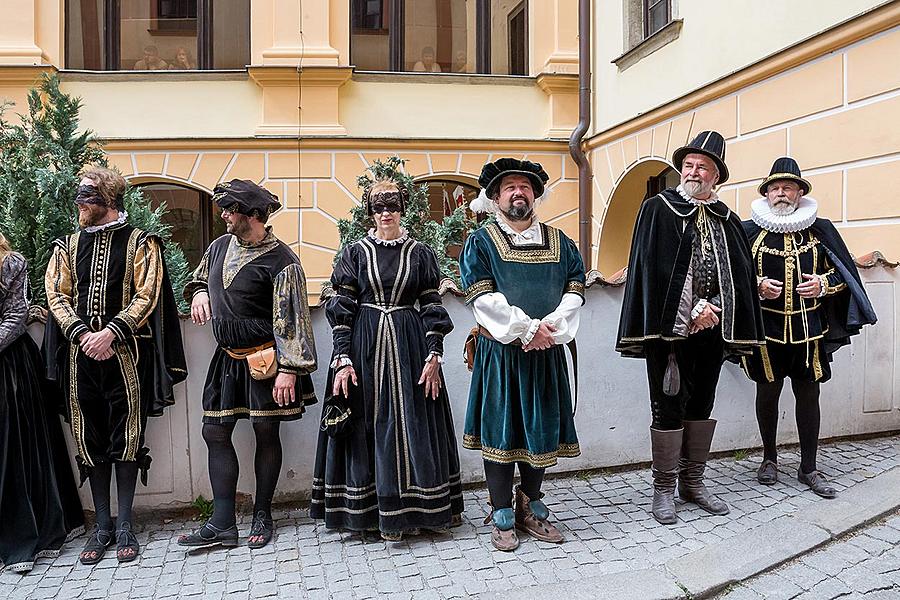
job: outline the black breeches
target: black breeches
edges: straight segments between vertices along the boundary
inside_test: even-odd
[[[652,417],[652,427],[661,430],[681,429],[684,420],[703,420],[709,418],[713,409],[716,390],[724,356],[724,344],[719,326],[691,335],[688,339],[671,342],[659,340],[646,346],[646,358]],[[663,391],[663,383],[670,352],[674,352],[680,379],[680,390],[676,396],[668,396]]]
[[[816,458],[820,425],[820,409],[819,405],[820,385],[816,382],[791,378],[791,384],[795,399],[795,413],[801,450],[801,468],[805,474],[816,470]],[[777,462],[776,438],[779,415],[779,400],[785,379],[779,379],[773,383],[757,383],[756,408],[757,417],[764,450],[764,458]]]

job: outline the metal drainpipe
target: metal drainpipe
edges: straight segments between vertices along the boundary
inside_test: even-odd
[[[585,263],[586,269],[590,269],[591,229],[591,176],[590,165],[582,147],[582,141],[589,128],[591,121],[591,55],[591,41],[590,37],[591,27],[591,0],[579,0],[579,22],[578,26],[579,44],[579,121],[569,140],[569,151],[579,170],[579,249]]]

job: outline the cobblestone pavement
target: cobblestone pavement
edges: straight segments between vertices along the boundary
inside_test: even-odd
[[[861,530],[852,536],[835,541],[782,567],[746,581],[717,596],[717,600],[829,600],[839,598],[843,600],[895,600],[900,597],[900,511],[889,518]]]
[[[568,542],[557,546],[525,538],[517,553],[492,552],[485,517],[486,491],[467,491],[464,523],[449,534],[421,535],[395,544],[326,530],[309,519],[304,508],[276,513],[278,536],[272,545],[252,553],[246,546],[187,554],[175,542],[176,535],[198,524],[190,521],[145,523],[138,537],[143,549],[138,562],[119,566],[112,552],[94,568],[76,563],[84,537],[71,541],[58,558],[41,560],[30,575],[0,574],[0,598],[20,599],[127,598],[131,599],[368,598],[390,593],[392,600],[471,597],[482,592],[578,580],[588,577],[653,567],[824,500],[805,490],[794,477],[800,458],[795,450],[780,453],[781,483],[770,488],[757,485],[754,478],[759,455],[710,461],[707,482],[732,508],[728,516],[710,516],[691,505],[679,506],[680,523],[675,526],[659,526],[649,514],[650,473],[647,469],[553,479],[545,483],[546,500]],[[847,544],[853,557],[823,550],[841,567],[824,565],[820,558],[791,567],[798,583],[806,573],[815,586],[845,586],[854,581],[896,581],[900,553],[887,547],[900,539],[896,518]],[[821,449],[819,465],[840,492],[900,464],[900,438],[884,438],[824,445]],[[728,599],[755,598],[756,588],[736,589]],[[864,560],[876,553],[886,559],[881,567]],[[765,598],[792,597],[760,587]],[[787,589],[803,590],[800,583],[785,584]],[[250,524],[246,518],[240,529],[245,537]],[[751,585],[763,586],[768,579],[762,576]]]

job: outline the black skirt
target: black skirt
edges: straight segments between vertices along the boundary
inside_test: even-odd
[[[24,334],[0,353],[0,469],[0,567],[19,572],[30,571],[36,558],[56,556],[65,541],[83,531],[84,520],[59,416],[49,409],[48,399],[59,392],[50,388],[40,374],[41,359],[37,348],[28,334]]]
[[[350,386],[351,423],[342,437],[331,437],[320,431],[315,464],[310,511],[311,518],[323,520],[326,528],[356,531],[377,530],[393,533],[423,528],[446,528],[463,509],[459,462],[450,404],[443,384],[438,399],[426,398],[423,385],[418,383],[428,353],[421,317],[412,307],[387,313],[364,305],[354,324],[351,356],[358,378],[358,386]],[[333,369],[329,374],[325,394],[327,404],[334,375]]]
[[[273,398],[274,377],[264,380],[257,380],[252,378],[245,360],[232,358],[221,347],[217,347],[210,365],[203,395],[203,423],[230,423],[242,418],[248,418],[252,421],[288,421],[300,419],[305,411],[305,406],[317,403],[316,397],[311,377],[307,374],[297,374],[295,386],[295,402],[283,407],[278,405]]]

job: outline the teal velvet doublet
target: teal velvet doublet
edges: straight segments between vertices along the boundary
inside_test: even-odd
[[[558,457],[574,457],[580,454],[572,412],[572,401],[565,352],[560,344],[547,350],[524,352],[521,345],[503,344],[483,336],[478,339],[467,411],[463,444],[466,448],[481,450],[483,459],[502,463],[525,462],[538,469],[555,465]],[[466,302],[470,303],[483,294],[498,292],[504,294],[509,304],[520,308],[532,318],[542,319],[556,309],[565,293],[584,294],[585,276],[583,262],[574,243],[560,230],[542,224],[543,245],[515,246],[497,224],[489,224],[467,238],[460,260],[461,279],[466,290]]]

